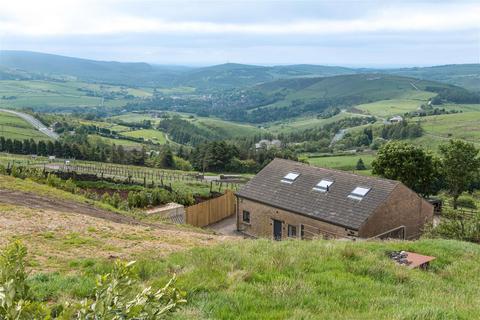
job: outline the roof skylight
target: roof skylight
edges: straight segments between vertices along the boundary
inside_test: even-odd
[[[286,175],[285,175],[281,181],[281,182],[291,184],[297,179],[300,174],[292,172],[291,172]]]
[[[348,196],[349,198],[358,200],[362,200],[367,194],[371,189],[372,188],[360,187],[356,187]]]
[[[329,191],[330,186],[333,184],[333,181],[328,180],[324,180],[322,179],[314,188],[313,186],[313,190],[322,192],[326,192]]]

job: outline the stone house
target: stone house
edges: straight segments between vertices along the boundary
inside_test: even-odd
[[[289,160],[275,159],[236,193],[237,201],[237,230],[249,236],[277,239],[296,238],[309,239],[317,237],[326,238],[393,238],[410,239],[419,237],[425,223],[433,219],[433,206],[413,191],[400,182],[396,181],[353,174],[349,172],[320,168]]]

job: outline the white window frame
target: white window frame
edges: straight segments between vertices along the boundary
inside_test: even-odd
[[[301,175],[298,173],[294,172],[290,172],[282,178],[281,182],[289,184],[291,184]]]
[[[314,188],[313,186],[313,190],[321,192],[327,192],[332,185],[333,185],[334,181],[330,180],[322,179]]]

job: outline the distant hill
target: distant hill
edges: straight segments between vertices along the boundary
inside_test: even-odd
[[[386,70],[386,73],[412,77],[443,82],[460,86],[473,91],[480,91],[480,64],[464,64],[458,65],[450,65],[416,68],[407,68]]]
[[[91,82],[98,82],[129,85],[136,86],[142,85],[157,86],[161,85],[170,86],[172,79],[177,75],[177,70],[173,67],[154,66],[146,63],[127,63],[104,61],[99,61],[61,56],[57,55],[24,51],[0,51],[0,65],[3,69],[4,78],[7,73],[11,79],[20,74],[24,78],[26,73],[31,73],[33,78],[37,78],[40,76],[66,79],[73,78],[84,81]],[[11,72],[6,72],[8,67]]]
[[[442,99],[466,97],[470,99],[470,94],[466,89],[443,83],[393,75],[375,74],[356,74],[327,77],[312,77],[284,79],[263,83],[243,92],[244,96],[256,97],[256,100],[243,99],[248,102],[244,104],[235,104],[238,98],[231,99],[224,106],[225,112],[222,116],[230,120],[260,123],[282,120],[307,115],[317,115],[321,117],[338,113],[342,109],[348,109],[355,106],[379,101],[396,99],[407,100],[416,100],[427,103],[428,98],[436,96],[441,93]]]
[[[213,88],[223,88],[242,87],[256,85],[260,83],[273,81],[284,78],[331,76],[356,73],[354,69],[332,66],[304,65],[272,66],[261,66],[230,63],[226,64],[211,66],[192,70],[180,76],[176,82],[179,85],[191,86],[204,89]]]
[[[412,91],[432,91],[431,88],[454,88],[454,86],[437,82],[393,75],[377,74],[354,74],[352,75],[345,75],[328,77],[283,79],[258,85],[256,88],[265,94],[272,95],[281,92],[284,96],[284,101],[291,101],[295,99],[315,100],[322,99],[337,99],[352,100],[352,103],[366,103],[380,100],[396,98]]]
[[[205,67],[189,67],[156,65],[145,63],[126,63],[110,61],[100,61],[49,54],[25,51],[13,51],[5,50],[0,52],[0,79],[77,79],[82,81],[134,86],[168,87],[189,86],[204,90],[227,89],[241,87],[248,87],[281,79],[289,79],[375,73],[396,75],[436,81],[458,85],[474,91],[480,91],[480,64],[449,65],[419,68],[379,69],[350,68],[335,66],[309,65],[307,64],[276,66],[264,66],[230,63]]]

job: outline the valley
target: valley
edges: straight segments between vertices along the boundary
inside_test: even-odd
[[[262,66],[231,63],[201,67],[99,61],[28,52],[0,51],[0,253],[0,268],[12,259],[14,249],[24,252],[25,261],[18,263],[31,273],[22,280],[31,289],[27,297],[39,313],[46,311],[54,320],[65,308],[92,301],[99,291],[97,276],[103,273],[104,288],[112,285],[109,277],[119,271],[127,278],[125,296],[151,288],[160,291],[171,278],[176,289],[169,291],[188,301],[169,315],[172,319],[347,319],[474,319],[478,313],[479,297],[475,289],[480,281],[480,235],[479,231],[480,183],[475,161],[480,145],[480,68],[477,64],[385,69],[308,65]],[[422,268],[396,263],[390,256],[404,250],[434,258]],[[469,176],[456,195],[452,179]],[[380,230],[360,232],[369,221]],[[374,212],[361,221],[360,215],[369,208]],[[123,269],[118,264],[136,261]],[[441,214],[433,211],[440,202]],[[345,225],[353,221],[362,227]]]

